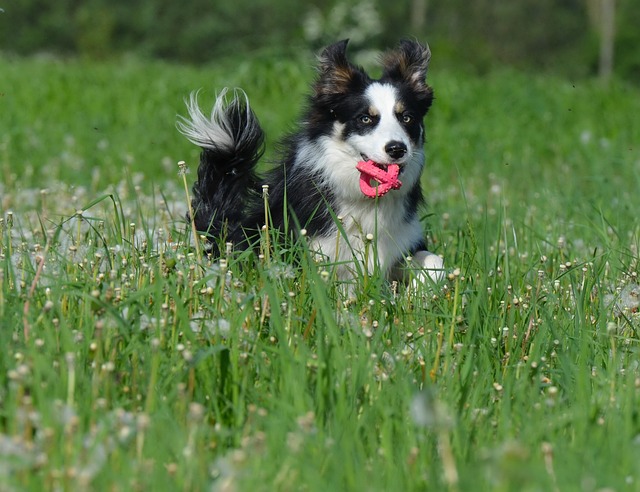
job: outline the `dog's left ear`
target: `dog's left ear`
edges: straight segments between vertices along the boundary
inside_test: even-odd
[[[389,78],[393,80],[405,81],[409,83],[413,89],[419,93],[432,91],[426,83],[426,76],[431,54],[429,47],[416,41],[402,40],[398,48],[385,54],[382,59],[383,67],[383,78]]]

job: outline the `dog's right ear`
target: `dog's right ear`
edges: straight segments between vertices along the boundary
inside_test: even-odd
[[[323,96],[340,94],[344,94],[356,84],[365,80],[366,75],[362,69],[349,62],[346,56],[348,39],[333,44],[325,48],[322,52],[319,57],[318,71],[319,75],[314,87],[316,96]]]

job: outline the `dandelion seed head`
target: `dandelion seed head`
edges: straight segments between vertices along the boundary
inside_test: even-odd
[[[420,427],[432,428],[437,427],[450,427],[452,423],[448,415],[448,411],[443,404],[436,400],[434,395],[427,391],[423,391],[415,394],[411,401],[409,411],[412,418],[415,424]]]
[[[186,162],[181,160],[177,164],[179,169],[178,174],[178,175],[182,177],[189,173],[189,170],[187,166]]]
[[[203,418],[205,413],[205,409],[203,405],[199,403],[195,402],[191,402],[189,405],[188,417],[191,422],[200,422]]]

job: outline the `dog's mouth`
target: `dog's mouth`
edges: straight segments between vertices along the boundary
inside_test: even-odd
[[[360,188],[363,194],[370,198],[382,197],[393,189],[398,189],[402,186],[402,182],[397,178],[402,171],[401,167],[397,164],[385,164],[377,163],[369,159],[362,155],[363,160],[358,162],[356,168],[360,173]]]
[[[361,155],[362,162],[369,162],[373,165],[386,172],[388,172],[389,166],[398,166],[399,168],[399,175],[402,175],[404,171],[405,166],[404,165],[396,164],[388,164],[375,162],[363,153],[359,154]]]
[[[360,154],[360,156],[362,160],[361,162],[369,162],[378,168],[383,170],[385,172],[389,170],[389,166],[393,166],[396,165],[400,168],[400,172],[401,174],[404,170],[404,166],[400,166],[399,164],[385,164],[380,162],[376,162],[372,159],[371,159],[365,154]]]

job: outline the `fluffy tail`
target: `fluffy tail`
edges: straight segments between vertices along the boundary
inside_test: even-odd
[[[198,105],[197,99],[198,93],[192,93],[187,104],[189,118],[179,117],[177,129],[192,142],[202,148],[197,180],[194,185],[192,203],[195,224],[198,231],[205,232],[212,238],[224,237],[232,241],[242,240],[241,224],[247,204],[258,185],[258,178],[254,168],[264,151],[264,133],[255,115],[249,106],[248,98],[244,92],[235,90],[232,97],[227,97],[228,91],[226,87],[217,97],[210,118],[204,115]]]

